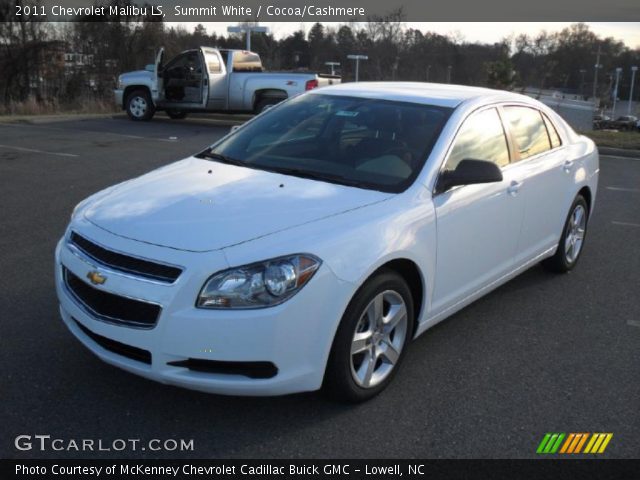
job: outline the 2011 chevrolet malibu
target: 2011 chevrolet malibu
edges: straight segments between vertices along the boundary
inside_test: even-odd
[[[277,395],[323,388],[340,398],[357,402],[374,396],[389,384],[402,362],[411,339],[538,262],[557,272],[573,270],[583,249],[589,217],[594,207],[599,171],[598,151],[590,140],[575,133],[556,113],[534,99],[507,92],[459,86],[409,83],[357,83],[318,89],[291,99],[259,115],[198,154],[99,192],[79,204],[56,251],[56,282],[62,318],[73,334],[102,360],[139,375],[165,383],[209,392],[246,395]]]

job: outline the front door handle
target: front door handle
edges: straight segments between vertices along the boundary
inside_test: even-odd
[[[524,182],[518,182],[514,180],[515,181],[512,181],[507,189],[507,193],[513,196],[515,196],[518,192],[523,183]]]

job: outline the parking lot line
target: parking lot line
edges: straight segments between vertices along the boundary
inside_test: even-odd
[[[625,226],[640,227],[640,224],[636,223],[626,222],[614,221],[610,222],[615,225]]]
[[[635,193],[640,192],[640,189],[635,188],[617,187],[613,186],[609,186],[605,188],[608,190],[615,191],[629,192],[633,192]]]
[[[627,325],[635,327],[640,328],[640,321],[632,320],[628,320],[627,323]]]
[[[117,132],[100,131],[72,128],[66,128],[29,124],[28,128],[35,128],[68,132],[73,131],[85,133],[90,133],[104,135],[109,135],[133,139],[147,140],[151,140],[174,143],[178,141],[177,137],[174,139],[153,137],[116,133]],[[25,128],[24,124],[17,125],[13,124],[2,124],[0,127],[14,127]]]
[[[13,150],[29,152],[36,153],[51,155],[66,157],[77,157],[80,155],[68,153],[51,152],[35,149],[33,149],[22,147],[7,145],[0,144],[0,148],[13,149]]]

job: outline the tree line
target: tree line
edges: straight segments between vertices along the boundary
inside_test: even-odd
[[[578,23],[555,33],[542,31],[536,35],[518,35],[493,43],[466,42],[461,35],[444,35],[405,27],[403,10],[395,10],[384,16],[371,18],[365,23],[328,26],[316,23],[306,32],[299,30],[279,39],[272,34],[254,33],[251,40],[253,50],[260,54],[267,70],[307,70],[329,72],[326,62],[340,62],[339,72],[345,81],[353,81],[355,64],[346,57],[351,54],[366,54],[370,59],[360,64],[360,80],[391,80],[424,81],[484,86],[507,89],[524,88],[557,89],[586,97],[593,93],[596,60],[599,55],[597,95],[606,106],[611,100],[616,68],[622,67],[618,96],[627,100],[630,87],[630,67],[640,64],[640,48],[632,49],[621,41],[596,35],[587,25]],[[102,23],[86,17],[74,22],[56,24],[22,20],[14,17],[8,4],[0,10],[0,62],[0,103],[7,110],[9,105],[25,101],[60,106],[93,99],[109,102],[119,74],[153,63],[156,50],[163,45],[167,59],[183,50],[204,45],[225,48],[244,48],[245,42],[243,35],[209,33],[201,24],[191,28],[165,24],[152,18],[116,17]],[[113,3],[125,5],[128,0],[113,0]],[[640,97],[640,88],[636,88],[635,98]]]

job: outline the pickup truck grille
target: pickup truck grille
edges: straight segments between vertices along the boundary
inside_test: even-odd
[[[94,288],[86,283],[66,268],[62,266],[65,284],[69,292],[80,305],[94,318],[111,323],[140,328],[153,328],[156,324],[162,308],[159,305],[124,297]]]
[[[68,242],[73,245],[83,253],[92,259],[104,266],[109,268],[136,276],[154,280],[166,283],[172,283],[176,281],[182,272],[180,268],[162,264],[155,262],[134,257],[109,250],[93,242],[74,232],[72,232]]]

